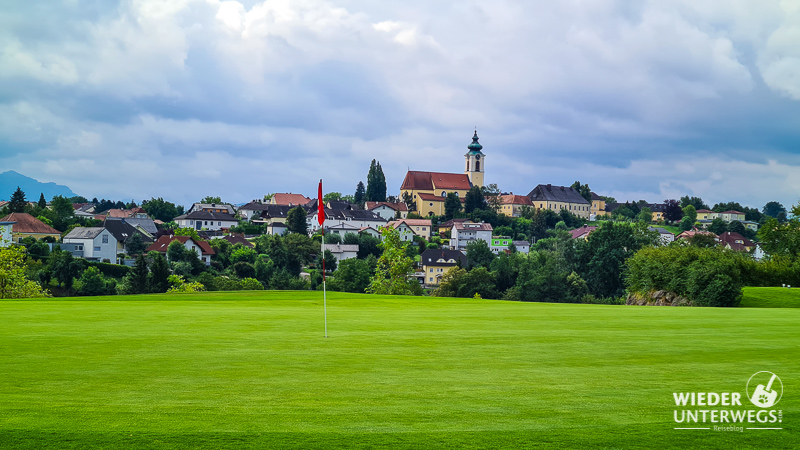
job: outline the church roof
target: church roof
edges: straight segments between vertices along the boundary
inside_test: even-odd
[[[482,154],[481,149],[482,151],[482,146],[478,141],[478,137],[476,129],[475,132],[472,138],[472,142],[467,147],[469,151],[468,154]]]
[[[468,190],[472,187],[469,177],[465,174],[412,171],[408,171],[406,176],[401,186],[401,190],[424,190],[445,189]]]

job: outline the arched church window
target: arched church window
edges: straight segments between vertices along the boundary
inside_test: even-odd
[[[446,195],[446,191],[442,191],[441,195],[442,197],[446,197],[447,193]]]

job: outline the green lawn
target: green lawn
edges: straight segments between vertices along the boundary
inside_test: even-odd
[[[688,308],[523,303],[483,300],[329,294],[328,308],[329,339],[323,337],[322,304],[319,292],[265,292],[221,293],[0,302],[0,447],[7,448],[356,448],[523,448],[540,446],[626,448],[800,448],[800,309]],[[672,392],[743,392],[749,376],[764,369],[780,374],[785,388],[780,404],[783,430],[723,432],[674,429]]]
[[[771,308],[800,308],[800,289],[796,288],[768,287],[745,287],[743,290],[743,295],[740,307]]]

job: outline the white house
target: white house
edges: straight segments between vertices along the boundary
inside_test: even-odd
[[[336,262],[348,259],[356,258],[358,253],[359,247],[358,245],[330,244],[325,244],[324,249],[330,251],[336,259],[338,261]]]
[[[0,224],[0,247],[6,247],[12,243],[12,226],[17,222],[13,221],[2,221]]]
[[[386,225],[395,229],[399,232],[400,240],[405,242],[412,241],[415,234],[411,227],[401,220],[391,221]]]
[[[176,217],[174,220],[181,228],[192,228],[196,230],[200,230],[217,231],[224,228],[230,228],[238,225],[238,221],[230,214],[219,212],[197,211],[196,211]]]
[[[215,254],[214,250],[207,241],[200,240],[196,241],[192,238],[188,236],[163,235],[146,249],[147,252],[154,251],[160,252],[166,255],[171,242],[176,240],[182,243],[186,249],[190,251],[192,250],[196,251],[201,261],[203,261],[206,265],[210,265],[211,260],[211,256]]]
[[[662,245],[667,245],[675,240],[675,235],[663,228],[659,227],[648,227],[648,230],[655,231],[659,233],[659,238]]]
[[[76,244],[75,251],[79,253],[82,249],[84,259],[95,261],[102,261],[107,260],[116,264],[117,250],[117,240],[111,232],[103,227],[77,227],[72,230],[63,238],[63,242],[67,244]]]
[[[473,223],[455,222],[451,231],[450,245],[451,249],[465,251],[468,244],[476,240],[483,240],[489,245],[491,241],[493,228],[489,223]]]
[[[427,219],[401,219],[396,222],[401,222],[407,225],[408,227],[415,235],[420,236],[428,240],[429,240],[432,234],[432,221]]]
[[[409,213],[407,205],[401,202],[394,203],[388,202],[366,202],[365,207],[366,210],[371,211],[379,215],[387,221],[394,220],[397,216],[398,211],[401,219],[405,219]]]
[[[357,228],[368,227],[376,229],[387,224],[386,220],[377,214],[370,211],[346,209],[336,210],[325,208],[325,216],[324,225],[326,229],[344,224],[347,224]],[[307,223],[310,235],[319,230],[318,213],[318,209],[313,209],[307,216]]]

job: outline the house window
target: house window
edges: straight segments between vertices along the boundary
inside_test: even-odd
[[[77,245],[76,247],[76,251],[83,251],[83,246],[81,245]]]
[[[108,235],[103,235],[102,238],[102,242],[103,244],[107,244],[109,242],[108,237]]]
[[[97,246],[95,248],[94,246],[94,250],[95,252],[99,252],[101,251],[101,247]]]
[[[218,222],[218,226],[221,226],[221,222]]]
[[[433,277],[429,277],[429,282],[433,282]]]
[[[430,268],[429,271],[431,273],[433,273],[434,269],[432,268]]]
[[[194,221],[192,220],[189,221],[190,225],[194,225]]]

